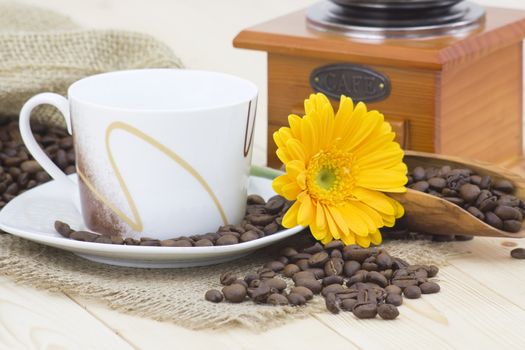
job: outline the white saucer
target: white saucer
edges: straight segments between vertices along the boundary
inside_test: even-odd
[[[199,247],[165,247],[131,246],[105,244],[77,241],[65,238],[54,231],[54,220],[60,220],[66,222],[76,229],[84,229],[83,218],[71,200],[71,194],[62,185],[55,181],[51,181],[28,191],[11,200],[0,212],[0,229],[22,238],[46,245],[70,251],[84,258],[101,263],[122,266],[148,268],[177,268],[217,264],[238,258],[290,236],[302,230],[300,226],[278,232],[272,235],[248,242],[227,246]],[[250,176],[248,194],[258,194],[267,199],[275,194],[271,186],[271,180],[265,178]],[[70,176],[76,181],[76,174]]]

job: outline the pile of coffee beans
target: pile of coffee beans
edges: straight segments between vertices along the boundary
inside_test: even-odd
[[[362,248],[356,245],[345,246],[341,241],[336,240],[324,245],[317,242],[303,249],[293,246],[283,248],[276,260],[266,262],[258,271],[240,277],[231,272],[224,272],[218,279],[223,286],[222,290],[212,289],[207,291],[204,296],[206,300],[216,303],[226,300],[231,303],[238,303],[249,300],[259,304],[300,306],[313,299],[314,295],[320,294],[324,299],[327,308],[330,312],[351,311],[358,318],[373,318],[377,315],[386,320],[395,319],[399,314],[397,307],[403,303],[403,298],[417,299],[423,294],[439,293],[440,286],[430,279],[437,275],[439,269],[435,266],[411,265],[401,259],[389,255],[387,251],[378,247]]]
[[[515,190],[513,183],[505,179],[494,179],[490,176],[476,174],[472,169],[464,168],[452,168],[449,164],[440,168],[432,167],[425,168],[418,166],[409,172],[407,185],[412,189],[428,193],[442,198],[463,208],[477,218],[498,229],[514,233],[519,231],[525,214],[525,202],[513,195]]]
[[[27,190],[50,180],[49,176],[31,156],[22,141],[19,129],[18,122],[6,117],[0,117],[0,208],[4,207],[11,199]],[[65,130],[58,128],[45,126],[40,124],[32,123],[31,127],[35,138],[45,152],[62,170],[68,174],[75,172],[75,156],[73,148],[73,139]]]
[[[109,244],[137,245],[144,246],[185,247],[220,246],[236,244],[250,241],[267,236],[271,235],[283,229],[281,224],[282,218],[292,203],[286,200],[284,197],[277,195],[271,198],[266,202],[260,195],[249,195],[247,198],[247,204],[245,216],[242,222],[237,225],[229,225],[221,226],[216,232],[199,235],[187,236],[163,240],[145,237],[139,239],[127,238],[124,239],[120,236],[106,236],[87,231],[75,231],[66,223],[59,221],[55,221],[55,230],[64,237],[81,241]]]

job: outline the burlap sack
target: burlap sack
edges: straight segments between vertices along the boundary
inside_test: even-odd
[[[17,116],[24,102],[35,94],[48,91],[65,95],[69,85],[82,77],[108,71],[141,68],[166,67],[182,67],[181,62],[167,46],[154,38],[144,34],[111,30],[87,30],[78,26],[68,18],[50,11],[8,1],[0,1],[0,115]],[[62,117],[51,107],[43,106],[33,112],[36,118],[55,125],[64,125]]]

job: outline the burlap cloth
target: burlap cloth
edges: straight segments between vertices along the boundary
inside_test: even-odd
[[[296,318],[304,317],[313,313],[326,312],[323,299],[318,296],[305,307],[280,307],[255,304],[249,301],[240,304],[222,303],[214,304],[204,300],[204,294],[208,289],[215,288],[220,289],[219,276],[223,271],[232,271],[242,277],[249,272],[253,272],[277,253],[282,246],[295,240],[302,240],[307,233],[300,233],[282,243],[259,251],[247,257],[227,263],[206,267],[178,269],[144,269],[117,267],[90,262],[67,252],[40,245],[5,234],[0,234],[0,273],[20,283],[52,291],[61,291],[73,296],[80,296],[97,300],[119,311],[157,320],[171,322],[190,329],[205,329],[238,326],[246,327],[255,331],[262,331],[279,325]],[[404,258],[413,263],[432,263],[442,267],[449,257],[459,253],[462,247],[466,247],[465,243],[435,243],[428,241],[390,241],[384,245],[392,255]]]
[[[108,30],[87,30],[78,26],[68,18],[47,10],[8,1],[0,0],[0,115],[16,116],[27,99],[40,92],[55,92],[65,96],[68,88],[72,83],[86,76],[109,71],[140,68],[182,67],[181,62],[166,45],[148,35],[124,31]],[[51,106],[39,106],[34,113],[37,119],[56,125],[64,125],[63,119]]]
[[[18,282],[40,288],[98,300],[117,310],[162,321],[168,321],[193,329],[216,328],[241,324],[255,330],[263,330],[291,319],[317,312],[325,312],[324,303],[318,297],[306,307],[272,307],[247,302],[240,304],[213,304],[204,300],[203,295],[209,288],[220,288],[218,277],[222,271],[233,271],[241,275],[254,271],[276,252],[279,246],[271,247],[239,260],[217,266],[182,269],[140,269],[116,267],[89,262],[67,252],[43,246],[5,234],[0,233],[0,273]],[[24,102],[38,92],[51,91],[65,95],[68,85],[87,75],[113,70],[148,67],[181,67],[180,61],[165,45],[146,35],[119,31],[99,31],[82,29],[67,18],[46,10],[0,0],[0,115],[16,116]],[[444,264],[448,256],[455,253],[454,244],[417,241],[399,241],[386,244],[391,253],[415,263]],[[63,125],[62,118],[51,108],[42,108],[35,113],[40,120],[52,124]],[[292,239],[302,239],[301,233]]]

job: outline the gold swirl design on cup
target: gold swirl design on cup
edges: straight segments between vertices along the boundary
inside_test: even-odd
[[[255,109],[253,115],[254,116],[251,131],[249,131],[249,126],[252,102],[251,99],[249,102],[247,115],[246,126],[244,141],[243,151],[244,157],[247,157],[249,153],[251,147],[254,131],[256,118],[257,106],[257,98],[255,101]],[[249,135],[249,140],[248,137],[248,133]]]
[[[205,190],[209,195],[217,208],[224,224],[228,226],[228,221],[223,208],[217,197],[211,188],[201,175],[187,162],[176,153],[150,136],[130,125],[122,122],[114,122],[106,128],[105,143],[106,151],[110,163],[122,191],[131,210],[132,219],[110,201],[101,193],[100,193],[78,168],[76,172],[92,193],[108,207],[136,232],[143,232],[143,225],[141,217],[134,200],[117,166],[109,143],[111,134],[115,130],[123,130],[140,139],[146,142],[169,157],[190,174]]]

